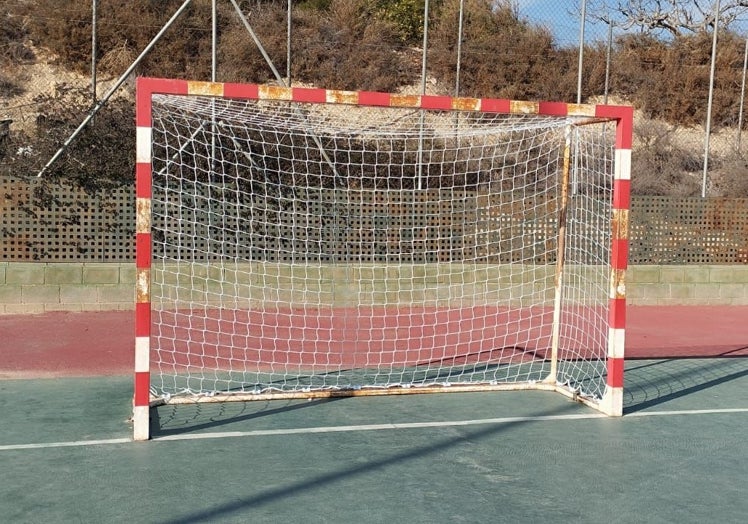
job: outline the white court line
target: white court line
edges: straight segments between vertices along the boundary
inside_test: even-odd
[[[249,437],[273,436],[368,431],[455,427],[459,426],[494,425],[529,422],[607,419],[611,417],[598,413],[583,414],[511,417],[450,421],[378,424],[279,429],[170,435],[155,438],[150,442],[159,442]],[[0,451],[6,451],[108,445],[133,443],[130,438],[89,440],[28,444],[0,445]],[[667,416],[748,413],[748,408],[728,408],[722,409],[677,410],[639,412],[625,415],[621,420],[633,418]]]
[[[55,442],[47,443],[26,444],[6,445],[0,445],[0,451],[24,450],[33,449],[42,449],[66,447],[75,447],[92,446],[114,444],[130,443],[133,439],[125,438],[118,438],[116,439],[86,440],[80,441]]]

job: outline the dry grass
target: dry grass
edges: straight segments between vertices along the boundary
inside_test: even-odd
[[[683,36],[666,43],[644,35],[627,35],[617,40],[613,55],[611,86],[615,96],[637,107],[634,191],[640,194],[694,194],[703,160],[703,128],[710,41],[702,35]],[[0,0],[0,118],[12,118],[11,134],[32,136],[48,132],[54,106],[61,109],[60,117],[85,110],[85,90],[90,82],[90,0],[71,0],[62,7],[57,0]],[[298,3],[293,12],[293,56],[291,74],[295,84],[311,84],[330,88],[420,92],[420,64],[419,35],[393,20],[387,1],[355,0],[309,0]],[[572,100],[576,93],[576,50],[560,48],[549,31],[518,18],[514,10],[502,4],[493,11],[485,0],[466,0],[460,94],[466,96]],[[177,0],[133,0],[125,10],[115,2],[100,2],[99,18],[100,73],[99,96],[138,54],[182,2]],[[726,32],[721,39],[714,104],[715,133],[712,140],[713,194],[747,195],[742,156],[734,147],[738,97],[734,87],[739,84],[744,40]],[[135,72],[155,76],[210,78],[210,1],[197,0]],[[219,79],[226,81],[268,82],[275,78],[228,2],[219,4]],[[456,12],[460,0],[443,0],[433,12],[430,28],[428,92],[452,93],[455,80]],[[279,72],[286,76],[286,2],[252,2],[242,3],[252,25]],[[590,99],[603,91],[604,49],[592,45],[586,54],[583,98]],[[121,126],[110,139],[124,144],[129,126]],[[39,115],[44,113],[46,120],[40,128]],[[69,99],[72,92],[84,100]],[[60,131],[70,126],[59,122]]]

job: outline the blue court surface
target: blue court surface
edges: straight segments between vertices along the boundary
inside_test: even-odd
[[[743,522],[748,512],[748,438],[748,358],[632,360],[627,363],[624,418],[607,418],[558,394],[539,392],[494,392],[167,406],[152,410],[154,439],[144,443],[131,443],[130,406],[132,378],[125,376],[0,381],[0,469],[0,513],[2,522],[142,522],[146,523],[263,522],[347,523],[352,522],[579,522],[664,523]]]

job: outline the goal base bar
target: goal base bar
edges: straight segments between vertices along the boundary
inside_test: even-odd
[[[575,390],[560,385],[541,382],[533,383],[432,385],[403,387],[395,386],[377,388],[339,389],[331,389],[307,391],[275,391],[256,393],[229,393],[173,396],[169,398],[151,397],[150,408],[166,405],[183,405],[201,403],[247,402],[274,400],[316,399],[402,395],[513,391],[543,391],[559,393],[575,401],[612,416],[621,416],[608,408],[615,403],[610,390],[602,400],[588,398],[581,395]]]
[[[581,396],[576,391],[560,385],[540,382],[533,383],[453,385],[436,385],[426,386],[322,390],[310,391],[280,391],[272,392],[174,396],[167,399],[159,397],[151,397],[148,407],[136,408],[133,418],[134,426],[134,440],[141,441],[150,439],[149,409],[167,405],[191,405],[203,403],[246,402],[276,400],[306,400],[353,397],[430,394],[490,392],[501,391],[542,391],[559,393],[574,401],[585,405],[607,416],[622,416],[622,411],[616,407],[623,404],[615,398],[618,395],[622,396],[622,389],[608,388],[603,399],[599,400]]]

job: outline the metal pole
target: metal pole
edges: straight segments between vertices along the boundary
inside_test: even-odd
[[[43,167],[37,175],[37,177],[41,177],[48,169],[67,149],[99,111],[103,108],[111,97],[121,86],[168,29],[188,6],[192,0],[185,0],[184,2],[171,18],[166,23],[140,54],[103,97],[91,110],[83,121],[63,144],[61,147]]]
[[[458,31],[457,48],[456,69],[455,92],[457,98],[460,94],[460,83],[461,61],[461,53],[463,33],[464,4],[464,0],[460,0],[459,8]]]
[[[217,65],[217,11],[216,0],[212,0],[212,30],[211,53],[212,66],[211,69],[211,81],[214,82],[216,81]]]
[[[288,0],[287,9],[287,57],[286,70],[287,86],[291,87],[291,44],[292,22],[291,14],[292,6],[292,0]]]
[[[425,0],[424,7],[423,45],[422,62],[421,91],[422,96],[426,94],[427,55],[428,39],[429,0]],[[423,138],[425,119],[425,112],[421,109],[420,117],[419,142],[417,156],[417,189],[421,191],[423,184]]]
[[[611,20],[608,20],[608,33],[606,55],[605,85],[604,88],[604,104],[608,104],[609,89],[610,69],[612,49],[612,44],[613,24]]]
[[[97,24],[97,12],[98,0],[92,0],[92,36],[91,49],[92,47],[91,56],[91,79],[92,101],[92,107],[96,105],[97,99]]]
[[[576,103],[581,105],[582,99],[583,71],[585,38],[586,20],[586,12],[587,4],[586,0],[582,0],[581,8],[579,42],[578,65],[577,92]],[[577,181],[578,173],[578,166],[579,158],[575,151],[571,173],[570,181],[571,189],[571,194],[576,195],[578,187]],[[579,130],[574,130],[575,134]]]
[[[577,103],[581,105],[582,97],[582,84],[584,53],[585,32],[586,20],[586,7],[587,3],[586,0],[582,0],[581,11],[580,27],[579,46],[578,67],[577,97]]]
[[[737,148],[739,154],[741,149],[744,107],[746,84],[746,71],[748,68],[748,38],[746,38],[743,66],[742,76],[741,91],[739,112],[738,119],[737,142]]]
[[[425,0],[424,7],[424,15],[423,38],[422,66],[421,85],[421,94],[426,94],[426,84],[427,62],[428,33],[429,1],[430,0]]]
[[[713,99],[715,70],[716,64],[716,56],[719,24],[720,4],[720,0],[717,0],[714,12],[714,28],[712,48],[710,74],[706,124],[705,129],[704,152],[702,187],[702,198],[706,198],[706,189],[708,178],[709,157],[710,145],[711,122]]]
[[[217,46],[218,38],[217,9],[216,0],[212,0],[211,8],[212,12],[211,43],[211,81],[216,83],[217,75]],[[215,172],[216,168],[216,117],[215,100],[211,100],[211,171]]]

